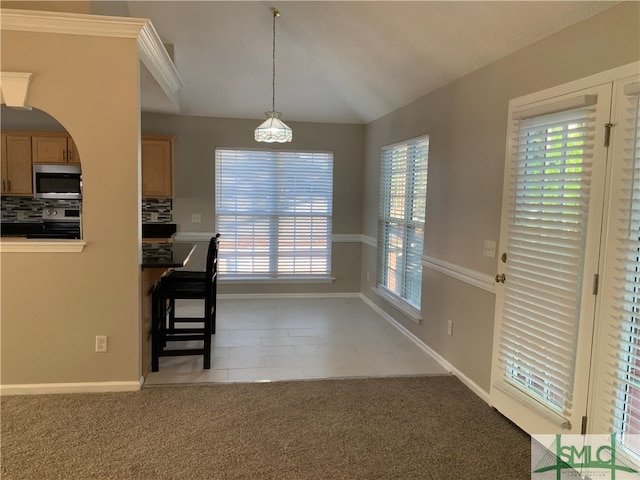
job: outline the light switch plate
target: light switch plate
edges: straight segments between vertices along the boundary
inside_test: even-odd
[[[17,210],[17,220],[22,221],[22,220],[26,220],[28,217],[27,212],[22,210]]]
[[[159,217],[158,212],[151,212],[150,218],[151,222],[157,222]]]
[[[492,258],[496,258],[496,242],[488,240],[484,240],[483,255]]]
[[[191,222],[194,223],[201,223],[201,214],[197,213],[192,213],[191,216]]]

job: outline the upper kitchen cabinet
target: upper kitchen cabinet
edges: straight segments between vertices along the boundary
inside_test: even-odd
[[[2,187],[1,191],[2,195],[10,195],[31,196],[33,192],[32,177],[31,146],[31,137],[27,135],[21,135],[1,134],[1,167]]]
[[[142,198],[172,198],[173,194],[173,137],[144,135],[141,139],[141,143],[142,151],[141,155],[142,167]]]
[[[60,134],[48,133],[45,135],[32,136],[32,153],[33,163],[45,163],[80,164],[80,158],[72,138],[65,134]]]

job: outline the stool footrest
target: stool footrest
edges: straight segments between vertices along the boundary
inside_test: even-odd
[[[197,341],[204,340],[204,334],[186,334],[182,335],[174,334],[168,334],[162,339],[166,342],[189,341]]]
[[[202,355],[205,353],[204,349],[175,349],[173,350],[163,350],[157,355],[162,356],[172,356],[193,355]]]

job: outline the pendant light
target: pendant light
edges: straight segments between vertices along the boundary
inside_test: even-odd
[[[273,18],[273,48],[272,63],[273,67],[272,82],[272,110],[264,113],[269,118],[255,129],[255,140],[259,142],[264,142],[271,143],[276,142],[283,143],[292,141],[292,129],[279,119],[282,113],[275,111],[275,78],[276,64],[275,60],[276,46],[276,18],[280,16],[280,12],[275,8],[271,7]]]

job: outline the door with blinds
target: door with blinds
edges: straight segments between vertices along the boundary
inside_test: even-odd
[[[615,433],[622,444],[640,458],[640,124],[639,120],[640,100],[640,83],[637,75],[615,83],[611,122],[613,126],[611,146],[612,164],[609,214],[604,236],[605,240],[602,267],[602,281],[594,353],[592,392],[593,402],[588,416],[591,426],[589,430],[594,433]]]
[[[529,104],[510,103],[510,124],[503,199],[503,212],[500,242],[502,257],[499,264],[492,374],[490,397],[493,406],[529,433],[580,433],[586,410],[596,299],[593,289],[598,270],[607,157],[605,134],[609,118],[612,86],[608,84]]]

